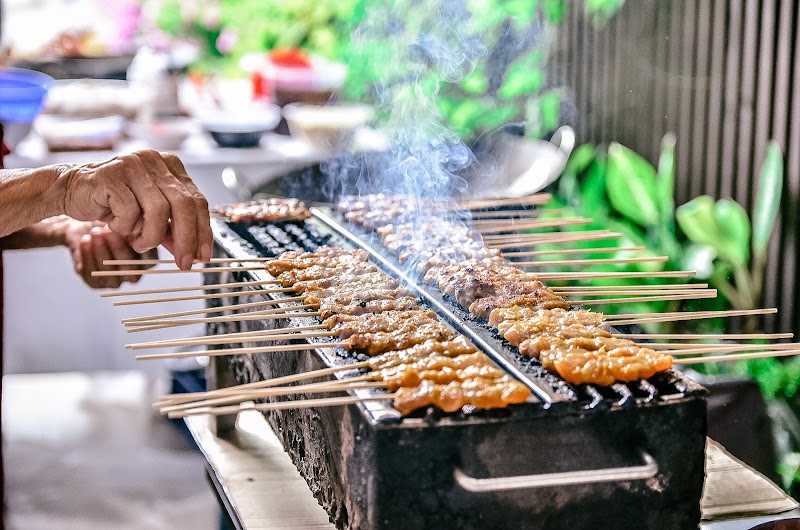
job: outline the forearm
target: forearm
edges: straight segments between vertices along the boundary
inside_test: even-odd
[[[65,213],[65,202],[67,189],[62,178],[64,166],[46,166],[41,168],[31,169],[0,170],[0,238],[7,236],[41,220]]]
[[[65,231],[71,220],[68,216],[56,216],[28,226],[4,237],[0,238],[0,249],[4,250],[42,248],[47,247],[62,246],[66,244],[66,238]]]

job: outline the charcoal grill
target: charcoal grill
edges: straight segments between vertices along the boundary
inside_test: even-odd
[[[520,355],[482,323],[432,289],[403,274],[396,260],[383,250],[375,236],[345,222],[330,210],[315,209],[313,218],[303,223],[240,225],[214,220],[215,255],[230,257],[270,257],[287,250],[313,250],[322,244],[366,248],[385,271],[406,281],[423,302],[534,391],[528,402],[511,408],[485,411],[467,408],[451,415],[432,409],[403,418],[386,402],[368,402],[353,406],[266,412],[265,416],[320,503],[338,528],[663,528],[667,529],[696,528],[700,519],[699,505],[703,482],[706,423],[705,390],[674,370],[642,382],[602,387],[569,384],[544,370],[538,362]],[[219,385],[242,383],[355,362],[361,358],[344,350],[320,349],[219,358],[210,375]],[[315,324],[310,317],[283,320],[214,323],[209,334]],[[206,275],[208,283],[270,279],[265,270]],[[230,304],[282,297],[248,288],[238,297],[212,301],[216,304]]]

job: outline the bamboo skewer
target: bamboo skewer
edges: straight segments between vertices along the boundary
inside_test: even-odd
[[[623,234],[616,232],[612,232],[603,230],[597,231],[587,231],[581,232],[567,233],[571,235],[563,235],[566,233],[557,233],[559,237],[543,237],[543,235],[537,239],[531,239],[523,241],[516,241],[500,243],[484,242],[488,247],[497,249],[524,248],[542,245],[556,244],[611,239],[618,239]]]
[[[687,292],[687,294],[674,294],[650,296],[627,297],[617,298],[581,300],[569,300],[569,305],[601,305],[625,303],[666,301],[715,298],[717,295],[717,291],[712,289],[707,291],[695,290]]]
[[[234,348],[214,350],[206,350],[194,352],[172,352],[151,354],[137,355],[135,360],[150,360],[207,356],[211,357],[260,353],[274,353],[300,350],[321,349],[350,346],[348,342],[342,341],[343,342],[307,343],[268,346],[260,347],[254,347]]]
[[[148,265],[173,264],[176,260],[164,259],[142,259],[138,260],[118,259],[108,259],[103,261],[103,266],[125,266]],[[256,258],[213,258],[208,261],[193,260],[193,264],[205,264],[228,263],[263,262],[271,261],[276,258],[254,257]]]
[[[128,344],[124,345],[126,349],[142,349],[152,347],[178,347],[183,346],[234,343],[239,339],[248,339],[251,337],[269,337],[273,335],[279,335],[295,333],[299,336],[300,332],[321,330],[329,328],[324,324],[315,324],[317,325],[277,328],[256,331],[238,332],[191,338],[171,339]]]
[[[490,237],[508,232],[513,232],[523,230],[528,230],[548,228],[553,228],[565,226],[575,226],[593,223],[593,219],[581,218],[562,218],[560,219],[545,219],[521,222],[516,223],[505,221],[501,223],[477,222],[472,222],[472,228],[482,234],[486,237]]]
[[[216,290],[226,288],[240,288],[244,287],[268,285],[280,284],[280,280],[261,280],[257,281],[235,282],[216,284],[210,284],[191,286],[168,288],[162,288],[138,290],[105,292],[100,294],[101,298],[157,294],[197,291]]]
[[[540,279],[557,281],[562,280],[582,280],[596,278],[624,278],[628,279],[641,278],[684,278],[694,276],[697,271],[663,271],[661,272],[550,272],[532,273],[532,276]]]
[[[267,300],[248,303],[234,304],[225,306],[206,308],[201,309],[159,314],[123,319],[121,322],[125,325],[137,325],[139,324],[146,325],[148,321],[194,315],[199,314],[208,314],[246,309],[268,305],[275,305],[275,300]]]
[[[691,320],[739,316],[760,315],[776,313],[778,309],[772,308],[768,309],[740,310],[710,311],[684,312],[660,313],[650,313],[638,315],[634,314],[616,315],[605,315],[606,321],[611,325],[615,326],[636,324],[648,322],[659,322]]]
[[[250,266],[234,267],[236,266],[226,267],[221,266],[219,267],[206,267],[194,269],[194,268],[186,270],[180,269],[134,269],[106,271],[92,271],[91,275],[95,277],[100,276],[121,276],[159,274],[197,273],[237,272],[245,271],[264,270],[264,266]]]
[[[666,256],[653,256],[651,257],[615,258],[606,258],[566,260],[521,261],[515,262],[511,262],[512,265],[520,267],[543,267],[567,265],[572,266],[584,265],[607,264],[645,263],[652,262],[666,262],[669,258]]]
[[[773,357],[778,357],[791,356],[800,354],[800,349],[794,350],[785,350],[751,353],[732,355],[724,355],[700,357],[693,357],[677,360],[679,364],[685,365],[701,363],[722,362],[729,361],[746,360]]]
[[[178,404],[171,404],[159,407],[161,414],[201,407],[224,405],[271,397],[298,394],[330,392],[340,392],[352,390],[375,388],[385,388],[388,383],[381,381],[369,381],[363,375],[348,380],[326,381],[301,385],[275,387],[245,391],[235,394]]]
[[[631,246],[629,247],[618,247],[584,248],[563,249],[532,251],[514,251],[502,252],[502,255],[508,257],[530,257],[546,255],[573,254],[589,254],[602,253],[629,252],[646,250],[646,246]]]
[[[685,334],[655,333],[651,334],[645,333],[634,333],[630,334],[618,333],[614,337],[633,339],[657,339],[680,340],[726,339],[737,340],[764,339],[787,339],[795,337],[793,333],[722,333],[716,334],[712,333],[706,334],[693,334],[689,333]],[[643,345],[649,346],[647,343]]]
[[[631,290],[651,290],[655,289],[664,290],[674,290],[679,291],[695,289],[704,289],[708,288],[708,284],[704,283],[683,283],[681,284],[648,284],[600,286],[558,286],[551,288],[555,292],[569,294],[576,292],[592,292],[603,293],[612,290],[626,291]]]
[[[656,286],[650,289],[615,289],[579,291],[563,291],[559,289],[553,289],[553,292],[563,297],[575,297],[621,295],[660,295],[673,294],[675,295],[690,294],[701,292],[712,292],[716,293],[716,289],[661,289]]]
[[[355,363],[339,367],[334,367],[326,368],[284,376],[228,387],[201,392],[172,394],[162,395],[157,403],[170,403],[187,402],[196,399],[202,399],[231,394],[235,394],[244,391],[282,385],[309,379],[313,379],[335,374],[341,372],[350,371],[370,367],[370,361],[361,361]]]
[[[148,321],[147,325],[143,325],[136,327],[129,327],[127,331],[130,333],[174,327],[197,324],[217,323],[283,319],[298,317],[302,318],[305,317],[320,316],[320,311],[310,312],[291,312],[287,310],[286,312],[275,313],[257,312],[248,313],[243,315],[235,315],[216,317],[209,317],[193,319],[172,319],[153,321]],[[289,309],[302,309],[316,307],[311,305],[304,305],[291,308]]]
[[[577,237],[579,241],[585,241],[584,237],[597,237],[603,235],[618,234],[604,229],[602,230],[591,230],[568,232],[559,231],[549,232],[526,233],[491,235],[487,235],[482,238],[485,244],[495,246],[499,248],[503,244],[518,244],[519,247],[531,242],[548,241],[572,240]]]
[[[272,403],[258,404],[246,407],[238,406],[232,406],[212,408],[201,408],[175,412],[168,415],[169,418],[179,418],[194,415],[201,415],[205,414],[218,415],[227,415],[236,414],[241,411],[250,410],[262,411],[295,409],[317,407],[339,406],[355,404],[370,401],[386,401],[394,398],[395,394],[391,393],[387,393],[379,396],[355,397],[339,397],[276,402]]]
[[[537,194],[522,197],[502,197],[489,199],[485,198],[479,199],[466,199],[458,201],[452,205],[445,205],[445,209],[453,209],[478,210],[508,206],[541,205],[545,204],[552,199],[552,195],[547,193]]]
[[[242,343],[272,342],[276,341],[328,337],[335,337],[340,334],[335,331],[329,331],[313,331],[279,334],[272,334],[245,336],[246,337],[219,339],[214,341],[206,341],[205,339],[187,340],[186,344],[182,344],[182,346],[217,345],[225,344]],[[131,344],[128,349],[138,350],[171,347],[170,345],[153,345]]]
[[[483,211],[473,211],[463,220],[468,223],[472,220],[489,220],[526,219],[533,219],[538,218],[544,214],[555,216],[562,215],[565,209],[549,209],[545,210],[534,208],[533,209],[525,208],[524,209]]]
[[[781,344],[705,344],[692,347],[673,349],[675,350],[661,349],[661,353],[673,355],[682,355],[712,353],[728,352],[757,351],[769,350],[773,351],[794,350],[800,348],[800,343],[785,343]],[[666,343],[665,348],[677,345]],[[683,347],[689,345],[679,345]]]
[[[141,299],[117,301],[112,304],[115,306],[122,306],[139,305],[157,303],[176,302],[228,298],[242,297],[243,296],[265,294],[288,293],[295,292],[293,287],[277,288],[251,290],[247,290],[231,292],[188,295],[184,296]],[[292,301],[298,297],[291,297]]]

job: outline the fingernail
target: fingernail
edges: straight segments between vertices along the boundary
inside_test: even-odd
[[[190,269],[192,267],[193,263],[193,257],[189,255],[185,255],[180,261],[180,268],[186,270]]]
[[[201,247],[200,254],[200,259],[203,261],[208,261],[211,259],[213,252],[213,246],[210,244],[206,244]]]

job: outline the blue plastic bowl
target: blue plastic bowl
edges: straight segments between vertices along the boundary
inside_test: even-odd
[[[54,81],[50,76],[39,72],[15,68],[0,68],[0,121],[12,123],[28,123],[33,121],[40,111],[43,105],[45,95]]]

